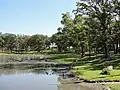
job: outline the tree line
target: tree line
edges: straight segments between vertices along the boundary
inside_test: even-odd
[[[45,49],[49,47],[50,46],[49,37],[46,35],[38,34],[30,36],[31,35],[18,35],[9,33],[5,33],[5,34],[0,33],[0,47],[2,52],[5,51],[12,53],[14,52],[15,53],[19,53],[25,51],[27,53],[29,51],[35,51],[40,52],[40,51]]]
[[[115,55],[116,54],[120,52],[120,1],[118,0],[79,0],[76,5],[76,9],[73,9],[73,15],[70,13],[69,12],[65,13],[62,14],[61,27],[57,28],[58,32],[54,34],[50,37],[43,35],[38,35],[40,34],[30,36],[26,35],[3,34],[0,34],[0,46],[2,49],[3,50],[10,50],[12,53],[12,50],[16,48],[16,50],[19,49],[23,49],[26,51],[29,49],[40,52],[39,51],[47,49],[51,44],[55,44],[57,48],[58,52],[63,53],[61,52],[66,52],[72,50],[73,53],[76,53],[81,55],[81,57],[85,56],[85,52],[89,52],[89,56],[90,55],[93,53],[97,54],[102,53],[107,57],[109,56],[110,51],[114,51]]]
[[[53,35],[52,38],[53,40],[51,41],[55,42],[58,48],[59,52],[67,50],[68,48],[72,46],[75,52],[76,53],[80,54],[83,57],[85,54],[85,52],[89,52],[89,56],[93,52],[97,54],[98,53],[103,53],[107,58],[109,55],[110,51],[114,51],[114,53],[119,53],[120,51],[120,11],[120,0],[80,0],[78,1],[76,6],[77,8],[73,10],[74,17],[69,12],[62,14],[62,18],[61,22],[62,26],[58,28],[58,32]]]

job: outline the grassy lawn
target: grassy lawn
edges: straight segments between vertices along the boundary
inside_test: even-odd
[[[51,59],[56,62],[73,62],[79,59],[80,59],[80,57],[76,55],[68,54],[51,54],[52,59],[51,57]]]
[[[58,62],[70,62],[75,64],[76,65],[72,68],[76,68],[74,69],[78,70],[77,73],[78,76],[83,76],[81,77],[89,80],[102,80],[100,79],[105,80],[116,80],[120,79],[120,55],[115,55],[115,56],[112,60],[108,60],[101,57],[103,56],[100,54],[96,56],[90,56],[92,57],[86,56],[82,58],[78,55],[70,54],[51,54],[52,58],[53,61]],[[112,75],[102,75],[100,74],[105,67],[110,66],[108,65],[112,65],[114,69],[111,74]]]
[[[79,68],[81,71],[81,69],[84,70],[94,70],[92,69],[97,70],[101,70],[109,65],[111,65],[115,68],[113,69],[120,69],[120,57],[117,56],[119,55],[115,56],[112,60],[103,59],[102,56],[102,54],[100,54],[96,56],[97,55],[93,56],[89,57],[90,56],[86,56],[82,58],[81,59],[80,55],[70,54],[51,54],[52,60],[56,62],[71,62],[77,65],[73,68]]]
[[[85,79],[87,79],[87,80],[120,80],[120,70],[113,70],[110,75],[102,75],[100,74],[102,71],[101,70],[77,70],[77,71],[75,71],[76,75]],[[73,71],[74,72],[74,71]]]
[[[84,64],[86,65],[76,66],[72,67],[75,69],[82,70],[92,70],[93,69],[91,65],[89,64]]]
[[[108,84],[107,86],[111,88],[113,90],[120,90],[120,84]]]

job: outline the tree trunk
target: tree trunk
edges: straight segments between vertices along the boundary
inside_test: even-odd
[[[3,51],[3,46],[2,48],[2,53]]]
[[[115,55],[116,51],[114,43],[113,44],[114,53]]]
[[[91,56],[91,48],[90,41],[88,45],[89,47],[89,56]]]
[[[104,44],[104,48],[105,58],[108,58],[109,51],[108,50],[108,46],[105,42]]]
[[[61,54],[62,51],[60,46],[57,46],[58,52],[60,52]]]
[[[12,53],[12,49],[10,49],[11,54]]]
[[[119,53],[118,52],[118,41],[116,41],[116,45],[115,54]]]
[[[81,57],[85,56],[84,55],[84,46],[82,44],[81,49],[81,54],[82,52]]]

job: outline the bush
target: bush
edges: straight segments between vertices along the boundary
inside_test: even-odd
[[[111,68],[107,67],[108,68],[104,68],[101,73],[103,75],[110,75],[112,70]]]

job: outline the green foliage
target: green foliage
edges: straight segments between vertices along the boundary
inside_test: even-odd
[[[6,50],[10,50],[12,52],[15,47],[16,39],[16,35],[15,34],[5,33],[7,34],[3,34],[2,36],[5,43],[4,42],[4,46],[6,47]]]
[[[43,35],[35,34],[37,35],[33,35],[29,38],[28,43],[29,47],[30,45],[31,50],[40,52],[40,51],[45,49],[45,41],[48,37]]]
[[[101,73],[103,75],[110,75],[111,74],[111,70],[107,68],[104,68]]]
[[[1,47],[2,51],[5,51],[9,52],[10,51],[12,53],[19,53],[31,51],[35,51],[40,52],[42,50],[51,48],[50,47],[50,41],[48,36],[44,35],[40,35],[38,34],[30,36],[28,35],[17,35],[9,33],[2,34],[1,32],[0,37],[0,49]]]
[[[71,17],[70,13],[67,12],[67,13],[62,14],[62,19],[61,21],[62,27],[58,28],[58,32],[52,36],[52,43],[55,43],[59,52],[63,52],[69,48],[67,47],[72,47],[75,53],[80,54],[82,58],[83,57],[85,56],[85,52],[89,52],[89,57],[93,52],[97,54],[104,53],[106,58],[108,58],[109,54],[109,51],[114,51],[114,53],[116,53],[120,52],[119,48],[120,42],[119,32],[120,28],[120,19],[117,17],[120,17],[119,9],[119,5],[120,1],[116,1],[112,0],[112,1],[107,0],[102,0],[98,1],[94,0],[81,0],[77,2],[77,7],[74,11],[73,9],[74,15],[74,17]]]

